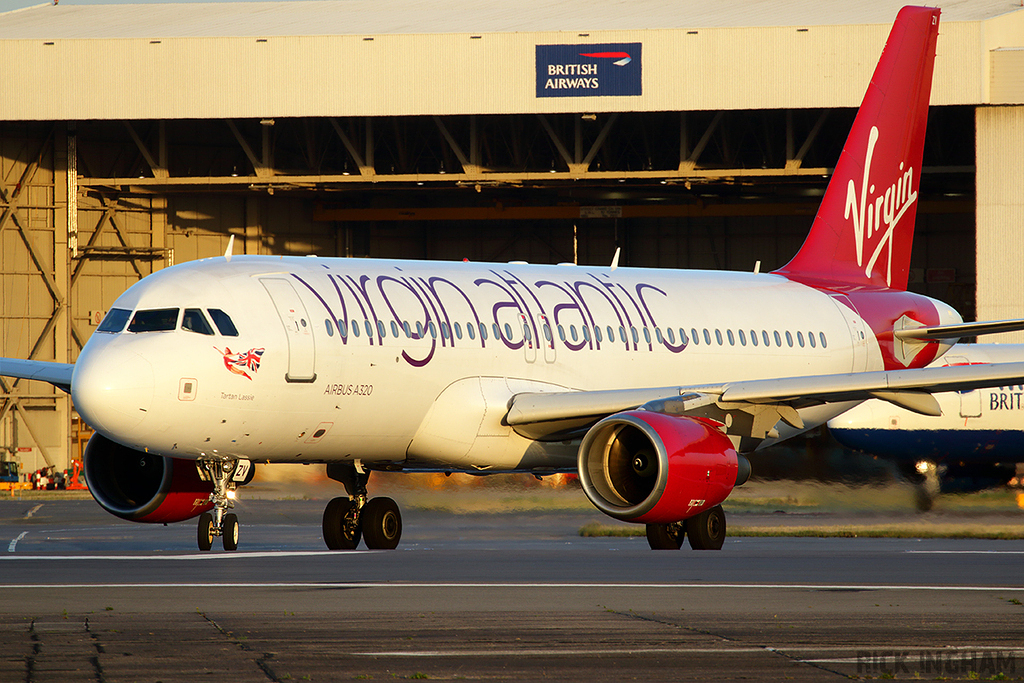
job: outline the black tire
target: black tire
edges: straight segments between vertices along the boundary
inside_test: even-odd
[[[239,527],[237,515],[233,514],[227,514],[223,516],[222,525],[222,537],[223,547],[225,551],[233,551],[237,549],[239,532]]]
[[[718,550],[722,548],[726,534],[726,519],[722,507],[718,505],[703,512],[696,516],[686,520],[686,532],[691,548],[695,550]]]
[[[685,536],[685,523],[673,523],[671,524],[646,524],[646,534],[649,545],[652,550],[657,550],[661,549],[670,550],[680,550]]]
[[[395,549],[400,541],[402,526],[401,514],[397,503],[390,498],[382,497],[370,500],[364,507],[361,513],[361,524],[364,540],[369,549]]]
[[[357,547],[361,538],[361,530],[359,525],[347,525],[347,518],[355,506],[354,502],[347,498],[339,497],[331,500],[324,511],[322,528],[324,540],[328,548],[334,550],[351,550]]]
[[[208,512],[203,512],[199,518],[197,532],[197,538],[199,550],[204,551],[208,551],[212,549],[213,535],[213,518],[212,514]]]

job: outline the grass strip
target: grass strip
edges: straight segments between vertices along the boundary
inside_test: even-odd
[[[826,538],[905,538],[982,539],[1015,540],[1024,539],[1024,528],[1017,526],[1000,527],[964,525],[851,525],[847,526],[729,526],[726,535],[733,537],[803,537]],[[628,526],[591,523],[579,528],[579,535],[583,537],[645,537],[645,527],[641,525]]]

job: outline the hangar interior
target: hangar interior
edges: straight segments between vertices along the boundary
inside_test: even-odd
[[[442,9],[407,0],[383,8],[355,0],[328,2],[190,4],[187,17],[174,5],[46,5],[0,15],[0,54],[11,75],[0,88],[0,355],[72,362],[113,300],[140,277],[176,263],[223,254],[232,234],[236,253],[497,261],[608,263],[618,246],[623,266],[769,270],[786,264],[806,235],[899,3],[875,1],[829,18],[803,0],[763,9],[753,21],[739,3],[723,2],[714,10],[691,3],[653,3],[643,20],[615,3],[527,4],[513,17],[499,4],[461,3]],[[1021,317],[1023,287],[1014,276],[1023,254],[1024,141],[1024,10],[988,0],[965,8],[953,2],[942,18],[915,237],[911,289],[951,302],[969,320]],[[43,383],[5,381],[0,387],[0,452],[25,472],[79,458],[86,430],[76,419],[69,398]],[[642,45],[641,95],[538,97],[539,45]],[[324,77],[323,59],[346,65],[336,81]],[[383,44],[384,52],[364,53],[368,43]],[[257,51],[273,47],[275,59],[260,58]]]

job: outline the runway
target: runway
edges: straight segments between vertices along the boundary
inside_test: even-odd
[[[579,538],[577,529],[589,521],[604,521],[600,513],[451,514],[406,510],[403,542],[398,551],[324,551],[318,525],[324,501],[251,501],[239,505],[242,534],[238,553],[194,551],[194,525],[149,526],[121,522],[87,501],[27,501],[0,501],[0,623],[0,681],[262,681],[415,678],[483,680],[835,679],[849,676],[951,678],[1023,676],[1024,541],[774,538],[730,538],[720,552],[651,552],[642,538]]]

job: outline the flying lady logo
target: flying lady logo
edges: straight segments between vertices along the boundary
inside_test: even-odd
[[[642,94],[641,43],[622,44],[562,45],[536,45],[536,97],[596,96],[638,96]]]
[[[905,169],[903,161],[899,165],[899,174],[895,182],[876,193],[876,186],[869,183],[874,150],[879,138],[878,128],[874,125],[869,133],[864,164],[864,172],[859,194],[854,179],[849,179],[844,215],[845,220],[852,217],[857,265],[865,268],[865,275],[870,278],[883,251],[887,249],[886,284],[891,285],[892,250],[894,233],[899,222],[919,196],[913,189],[914,170],[912,166]],[[871,251],[865,265],[865,256]]]
[[[233,353],[228,346],[224,350],[216,349],[222,354],[225,367],[231,372],[242,376],[252,381],[252,377],[247,373],[249,372],[255,375],[259,367],[265,348],[252,348],[244,352]]]

